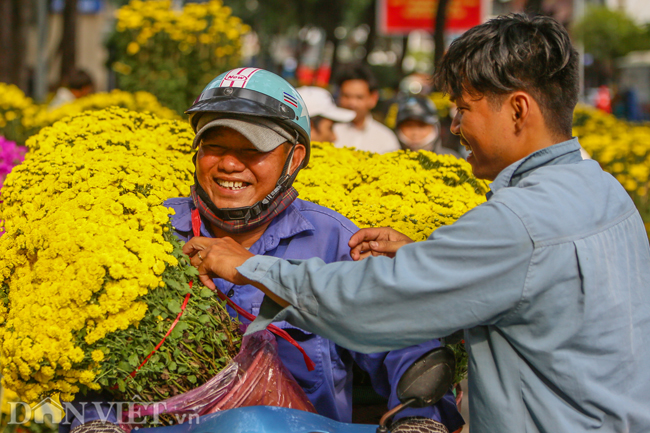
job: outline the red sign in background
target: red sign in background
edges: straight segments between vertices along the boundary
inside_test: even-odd
[[[404,34],[414,30],[420,30],[433,31],[434,29],[438,0],[378,0],[378,21],[383,34]],[[446,30],[462,32],[481,23],[481,0],[449,0],[445,26]]]

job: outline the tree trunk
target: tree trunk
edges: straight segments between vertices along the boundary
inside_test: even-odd
[[[437,10],[435,18],[434,41],[434,71],[436,70],[445,51],[445,29],[447,9],[450,0],[439,0],[437,7]]]
[[[365,43],[365,47],[366,51],[365,56],[363,60],[364,63],[367,63],[367,58],[374,48],[375,44],[376,32],[376,0],[372,0],[369,4],[366,10],[366,23],[369,27],[368,37]]]
[[[526,4],[524,9],[526,14],[532,17],[538,15],[542,15],[542,10],[543,0],[526,0]]]
[[[13,12],[13,0],[0,0],[0,82],[9,83],[13,83],[13,71],[12,71],[14,56],[13,36],[12,32]]]
[[[26,50],[26,31],[27,27],[29,2],[18,0],[0,0],[0,82],[15,84],[24,91],[29,92],[28,83],[29,75],[25,67],[24,54]]]
[[[77,6],[77,0],[65,0],[65,4],[63,12],[63,29],[60,46],[61,58],[61,63],[60,78],[62,82],[65,82],[69,74],[76,68],[76,28]]]

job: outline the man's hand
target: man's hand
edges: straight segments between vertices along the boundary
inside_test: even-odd
[[[381,227],[379,228],[371,228],[361,229],[351,237],[349,244],[351,251],[351,256],[353,260],[361,260],[371,255],[376,256],[382,255],[390,257],[394,257],[397,250],[404,245],[415,242],[411,238],[389,227]]]
[[[183,252],[189,256],[191,264],[198,268],[200,281],[211,290],[217,289],[211,278],[218,277],[239,285],[249,284],[250,280],[242,276],[236,269],[253,255],[238,243],[229,237],[220,238],[194,237],[183,246]]]

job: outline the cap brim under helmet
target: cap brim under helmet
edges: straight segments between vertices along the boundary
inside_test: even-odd
[[[260,92],[244,88],[228,87],[217,87],[204,92],[186,112],[190,117],[190,122],[196,133],[199,117],[207,112],[223,114],[224,117],[251,116],[264,117],[275,121],[287,130],[298,132],[298,141],[306,146],[306,154],[302,164],[303,167],[307,165],[310,155],[310,142],[307,132],[295,127],[293,121],[299,119],[293,108],[279,101]]]

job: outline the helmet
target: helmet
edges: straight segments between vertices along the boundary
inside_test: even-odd
[[[399,127],[400,123],[408,119],[418,120],[431,125],[437,125],[439,121],[436,108],[432,101],[429,98],[420,96],[410,96],[398,104],[398,111],[396,116],[395,127]]]
[[[212,213],[210,217],[212,222],[227,230],[233,230],[232,222],[243,221],[236,230],[245,230],[275,217],[273,206],[283,202],[283,197],[292,195],[290,187],[300,169],[308,163],[310,152],[310,119],[305,103],[295,88],[282,78],[268,71],[257,68],[237,68],[219,75],[207,85],[191,107],[186,112],[194,131],[198,133],[198,129],[203,115],[210,115],[210,122],[230,123],[233,128],[243,132],[235,127],[235,123],[242,123],[257,124],[273,130],[282,137],[289,138],[294,145],[286,161],[275,188],[265,198],[250,206],[222,209],[216,207],[199,183],[195,172],[195,183],[193,187],[193,198],[202,200]],[[303,144],[306,149],[305,157],[298,169],[289,176],[288,171],[295,146],[298,142]]]
[[[203,113],[223,113],[224,117],[249,116],[257,116],[269,119],[274,121],[294,135],[298,134],[298,141],[306,146],[306,155],[302,165],[307,165],[310,154],[310,119],[305,103],[296,89],[280,76],[265,70],[257,68],[237,68],[221,74],[211,81],[204,89],[194,103],[185,113],[189,115],[190,122],[196,133],[199,119]]]

